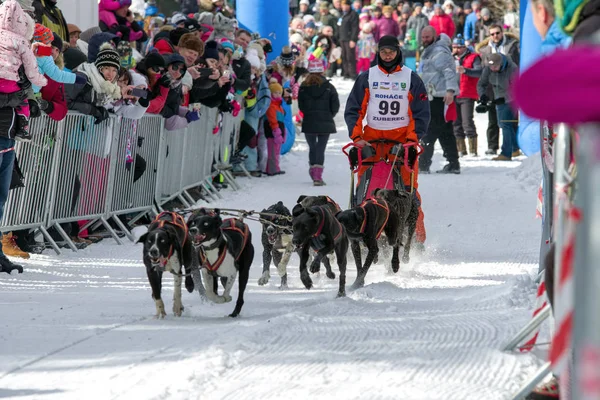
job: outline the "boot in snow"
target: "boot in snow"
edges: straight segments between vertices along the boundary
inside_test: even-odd
[[[456,140],[457,144],[457,148],[459,155],[459,157],[463,157],[467,155],[468,154],[467,151],[465,140],[465,138],[461,138],[457,137]]]
[[[3,235],[2,240],[2,250],[4,254],[13,257],[17,257],[25,259],[29,259],[30,255],[26,252],[21,249],[16,242],[16,237],[10,232]]]
[[[468,139],[469,147],[469,151],[470,155],[476,157],[478,156],[477,151],[477,137],[469,137]]]
[[[323,166],[319,165],[315,165],[313,166],[314,170],[314,176],[313,185],[316,186],[323,186],[326,184],[325,183],[322,178],[323,170]]]
[[[23,273],[23,268],[22,266],[17,264],[13,264],[4,254],[0,253],[0,272],[5,272],[9,274],[14,270],[18,270],[18,273]]]
[[[315,166],[311,165],[309,168],[309,173],[310,177],[314,185],[315,179],[316,181],[315,174]]]
[[[460,164],[457,162],[453,163],[449,163],[442,168],[444,169],[436,171],[436,173],[445,174],[460,174]]]

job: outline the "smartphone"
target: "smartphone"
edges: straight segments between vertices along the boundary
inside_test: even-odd
[[[52,54],[52,47],[50,46],[45,46],[39,45],[41,46],[37,47],[37,55],[40,56],[51,56]]]
[[[213,73],[213,69],[209,68],[197,68],[197,71],[200,73],[201,77],[208,77],[212,75]]]
[[[148,94],[148,92],[146,89],[136,88],[132,88],[129,95],[140,98],[147,98]]]

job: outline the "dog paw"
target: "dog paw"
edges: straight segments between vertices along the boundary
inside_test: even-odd
[[[336,278],[336,274],[333,272],[326,272],[326,274],[327,278],[332,279],[332,280]]]
[[[232,297],[228,295],[224,295],[223,298],[224,298],[224,302],[227,303],[231,302],[232,301]]]
[[[279,290],[288,290],[289,288],[287,284],[286,282],[286,284],[282,284],[279,286]]]
[[[357,280],[352,284],[351,289],[352,290],[356,290],[361,288],[364,287],[364,280]]]
[[[311,263],[310,268],[309,267],[310,272],[314,274],[319,272],[320,270],[320,263],[313,263],[315,262]]]
[[[394,274],[398,272],[399,270],[399,263],[397,264],[393,264],[392,266],[392,270]]]
[[[237,313],[234,311],[233,313],[229,314],[230,319],[231,318],[235,318],[238,317],[239,313]]]
[[[338,298],[345,297],[346,297],[346,295],[345,291],[339,291],[336,297]]]
[[[182,304],[174,304],[173,307],[173,312],[175,316],[180,317],[181,317],[183,312],[184,308]]]
[[[305,287],[310,290],[312,288],[313,284],[313,283],[310,277],[306,274],[301,276],[301,280]]]
[[[260,279],[259,277],[258,283],[261,287],[262,286],[266,285],[269,281],[270,277],[270,273],[269,272],[265,272],[261,277]]]

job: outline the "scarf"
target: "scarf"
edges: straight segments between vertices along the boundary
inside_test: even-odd
[[[568,34],[573,33],[578,24],[583,7],[590,1],[588,0],[554,0],[556,15],[564,32]]]
[[[95,64],[85,63],[79,66],[77,70],[84,73],[88,78],[88,82],[91,84],[96,95],[95,103],[99,106],[105,106],[113,101],[121,98],[121,89],[117,84],[106,81],[103,76],[98,70]]]
[[[506,41],[506,36],[504,36],[502,42],[497,45],[490,39],[489,44],[492,50],[492,54],[493,53],[505,54],[505,48],[504,48]]]

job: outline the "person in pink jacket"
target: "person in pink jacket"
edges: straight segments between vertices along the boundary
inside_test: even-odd
[[[132,0],[100,0],[98,6],[99,25],[102,31],[108,31],[115,34],[124,40],[132,42],[144,39],[145,35],[143,29],[138,26],[136,22],[129,18],[131,14],[128,8],[132,5]]]
[[[14,93],[21,90],[17,82],[20,80],[19,71],[22,65],[26,76],[31,83],[41,87],[47,84],[46,78],[39,73],[37,61],[30,44],[33,35],[35,23],[31,17],[25,13],[16,0],[9,0],[0,5],[0,93]],[[29,133],[29,120],[30,112],[27,100],[24,100],[21,105],[15,108],[18,119],[18,127],[15,132],[15,139],[23,141],[31,140]]]
[[[445,14],[440,4],[436,4],[434,7],[434,16],[430,19],[430,24],[436,31],[438,36],[444,33],[453,39],[455,32],[455,25],[451,15]]]
[[[375,36],[377,42],[381,37],[390,35],[397,38],[400,34],[399,26],[397,22],[393,19],[393,8],[390,6],[384,6],[382,10],[383,15],[380,19],[375,22],[377,27],[376,29]]]

